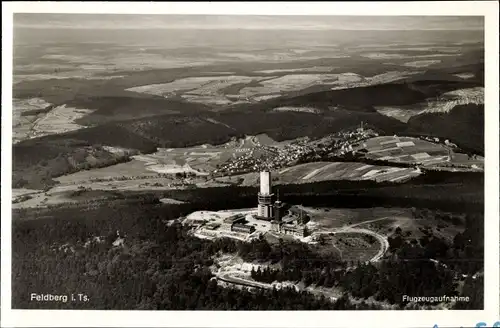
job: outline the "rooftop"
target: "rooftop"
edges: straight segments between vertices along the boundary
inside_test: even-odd
[[[296,218],[298,217],[291,216],[287,216],[283,218],[282,221],[286,223],[290,223],[298,219]]]
[[[223,223],[233,223],[238,222],[244,220],[244,216],[240,214],[237,214],[224,219]]]

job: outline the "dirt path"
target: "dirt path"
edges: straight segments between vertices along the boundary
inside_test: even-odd
[[[328,234],[351,233],[357,233],[370,235],[376,238],[380,245],[380,249],[368,262],[378,262],[389,249],[389,243],[387,237],[374,231],[364,228],[355,228],[364,224],[380,221],[390,219],[395,216],[403,214],[403,212],[399,212],[401,213],[396,213],[392,216],[388,216],[369,220],[345,226],[342,227],[335,230],[320,230],[313,233],[314,234]],[[337,250],[339,249],[333,245]]]
[[[339,232],[360,233],[370,235],[376,238],[379,242],[381,246],[379,250],[376,255],[369,260],[369,262],[376,262],[380,260],[387,251],[389,248],[389,243],[387,237],[373,231],[366,229],[356,229],[348,228],[343,231],[337,231]]]
[[[375,262],[380,260],[389,248],[389,244],[386,236],[380,234],[371,230],[359,228],[344,227],[339,229],[335,231],[328,231],[324,230],[315,232],[314,234],[329,234],[352,233],[357,233],[370,235],[377,239],[380,245],[380,250],[367,262]]]
[[[333,231],[317,231],[313,234],[320,234],[325,233],[329,234],[352,233],[357,233],[370,235],[377,239],[380,245],[379,251],[367,262],[376,262],[380,260],[389,249],[389,243],[387,237],[371,230],[360,228],[353,228],[356,226],[366,223],[374,222],[391,218],[389,217],[383,217],[343,227]],[[216,275],[217,279],[228,283],[248,287],[253,287],[263,289],[272,289],[276,286],[272,284],[258,282],[253,280],[242,277],[236,277],[232,275],[240,273],[242,271],[234,270],[229,271],[219,271]],[[309,287],[305,290],[315,295],[322,295],[328,297],[334,302],[337,298],[328,293],[325,293],[325,291],[311,287]],[[298,285],[292,284],[297,290],[302,290]],[[342,252],[336,246],[332,244],[340,253],[342,257]]]
[[[341,229],[347,228],[351,228],[368,223],[370,223],[384,220],[393,218],[394,217],[400,215],[402,215],[406,212],[401,211],[401,212],[395,214],[391,216],[381,217],[383,218],[378,218],[361,222],[357,223],[342,227]]]
[[[234,271],[228,271],[220,272],[216,274],[217,279],[227,283],[247,287],[252,287],[262,289],[274,289],[276,286],[276,284],[272,284],[259,282],[241,277],[236,277],[232,275],[240,272],[232,270]],[[332,295],[334,293],[323,290],[315,288],[310,286],[306,288],[301,288],[296,284],[288,282],[287,286],[292,287],[292,286],[298,291],[306,291],[316,296],[323,296],[328,297],[331,301],[335,301],[338,298]]]

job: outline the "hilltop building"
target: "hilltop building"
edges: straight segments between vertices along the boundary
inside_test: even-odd
[[[260,190],[258,194],[258,207],[256,219],[271,221],[271,231],[282,234],[293,235],[301,237],[306,236],[307,232],[305,225],[307,222],[307,217],[304,217],[303,210],[297,207],[291,207],[279,199],[279,190],[277,193],[277,199],[273,203],[273,196],[271,182],[271,173],[267,171],[260,172]],[[240,221],[236,222],[230,224],[233,229],[249,229],[247,228],[243,228]]]
[[[236,214],[236,215],[231,216],[224,219],[222,224],[222,228],[225,230],[231,231],[233,227],[233,225],[240,223],[242,223],[245,221],[245,217],[244,216],[240,214]]]
[[[307,216],[303,214],[303,210],[296,207],[292,207],[287,210],[286,215],[283,215],[279,218],[275,218],[271,223],[271,231],[282,234],[288,235],[292,235],[300,237],[305,237],[307,234],[306,224],[308,220]]]
[[[357,132],[361,133],[365,132],[364,131],[363,121],[361,121],[360,126],[361,127],[357,128]]]
[[[279,190],[277,193],[277,199],[274,203],[274,220],[278,221],[282,221],[281,220],[284,215],[286,208],[287,210],[287,205],[279,200]]]
[[[284,234],[287,235],[294,235],[300,237],[305,237],[307,233],[306,226],[301,224],[285,224],[281,225],[280,230],[279,232]]]
[[[247,222],[245,218],[242,214],[237,214],[232,216],[231,216],[224,219],[221,228],[226,231],[241,232],[249,234],[253,233],[255,231],[255,227],[250,225],[246,224]],[[216,230],[214,229],[210,228],[206,227],[210,230]]]
[[[231,231],[240,232],[246,233],[249,234],[253,233],[255,231],[255,227],[253,226],[241,223],[236,223],[231,227]]]
[[[261,219],[267,220],[271,220],[273,217],[273,208],[272,199],[273,195],[271,191],[271,173],[268,171],[260,172],[260,191],[258,194],[258,212],[257,217]]]

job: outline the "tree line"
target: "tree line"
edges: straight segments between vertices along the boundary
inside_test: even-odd
[[[398,304],[402,294],[441,292],[452,295],[456,289],[454,273],[458,272],[469,276],[482,269],[484,228],[484,220],[481,213],[465,217],[465,231],[456,235],[451,245],[431,236],[414,244],[407,240],[397,245],[391,237],[391,252],[394,256],[378,265],[359,265],[353,269],[338,259],[323,255],[314,248],[301,243],[278,242],[272,245],[263,238],[246,244],[225,238],[211,242],[189,236],[185,227],[167,222],[197,210],[218,209],[244,206],[255,202],[254,188],[247,188],[239,201],[233,204],[235,187],[207,190],[168,192],[192,202],[181,204],[161,204],[157,195],[149,194],[136,195],[124,193],[117,199],[86,204],[79,207],[63,206],[42,210],[23,210],[14,212],[13,229],[13,305],[17,308],[45,307],[111,309],[313,309],[352,308],[357,307],[346,300],[334,304],[305,293],[290,290],[262,291],[229,290],[218,286],[209,270],[215,256],[220,252],[237,254],[247,262],[266,262],[279,264],[279,268],[260,270],[251,273],[254,279],[262,281],[281,280],[301,281],[308,285],[340,287],[356,298],[374,294],[377,299]],[[85,292],[91,299],[90,303],[44,304],[29,302],[28,295],[32,292],[60,293]],[[478,285],[478,280],[469,278],[462,294],[471,293]],[[125,239],[125,247],[115,247],[111,244],[117,237],[117,229]],[[480,306],[482,292],[476,291],[473,303],[460,306]],[[104,242],[87,242],[96,236],[106,236]],[[430,256],[448,266],[441,266],[429,261]],[[431,210],[424,215],[433,215]]]

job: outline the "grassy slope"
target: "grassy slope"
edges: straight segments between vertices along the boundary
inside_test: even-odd
[[[97,127],[84,129],[63,134],[47,136],[23,141],[13,146],[13,186],[20,187],[43,188],[54,183],[51,178],[89,168],[107,166],[128,160],[128,156],[122,156],[110,153],[102,149],[101,145],[111,145],[143,152],[152,152],[156,150],[156,144],[125,129],[114,125],[105,125]]]

